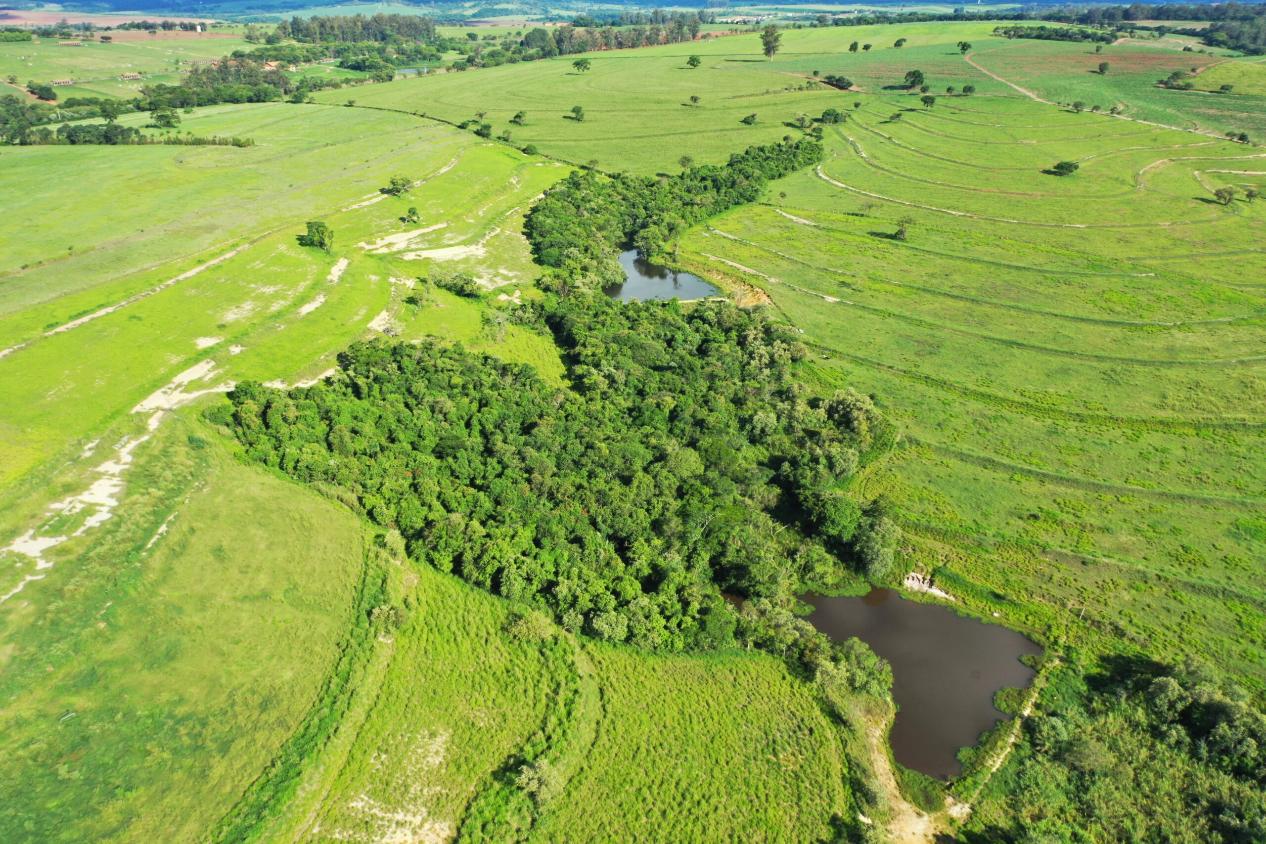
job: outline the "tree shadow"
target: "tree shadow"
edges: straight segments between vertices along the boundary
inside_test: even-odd
[[[1123,654],[1109,654],[1099,660],[1098,670],[1090,671],[1085,677],[1088,689],[1101,694],[1121,689],[1135,689],[1144,687],[1158,677],[1168,674],[1169,670],[1164,664],[1146,657]]]
[[[761,63],[768,60],[763,59],[731,58],[727,58],[722,61],[730,62],[751,63]]]

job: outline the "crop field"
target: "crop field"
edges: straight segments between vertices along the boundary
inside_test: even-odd
[[[18,86],[24,86],[28,80],[47,83],[68,78],[74,85],[56,87],[58,98],[111,96],[132,97],[146,84],[176,84],[191,62],[218,59],[236,50],[251,47],[240,36],[226,33],[181,34],[189,37],[152,37],[140,32],[144,40],[134,38],[135,33],[125,32],[113,43],[86,41],[78,47],[62,46],[54,38],[37,38],[32,42],[0,43],[0,79],[16,76]],[[120,80],[120,74],[141,73],[143,80]]]

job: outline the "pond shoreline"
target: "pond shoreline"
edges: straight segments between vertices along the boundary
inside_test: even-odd
[[[906,767],[947,782],[964,773],[956,755],[961,748],[976,746],[982,736],[1009,716],[994,706],[994,695],[1002,688],[1029,688],[1037,673],[1020,659],[1043,654],[1042,646],[1020,632],[961,613],[945,603],[912,600],[891,589],[873,589],[863,597],[802,596],[813,609],[807,620],[835,641],[858,637],[892,665],[894,678],[893,697],[899,709],[890,736],[894,759]]]

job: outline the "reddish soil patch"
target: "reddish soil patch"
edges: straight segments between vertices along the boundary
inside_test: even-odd
[[[1084,51],[1025,55],[1017,51],[992,53],[988,58],[993,63],[986,65],[1010,79],[1009,73],[1020,72],[1027,80],[1038,76],[1093,71],[1101,60],[1109,62],[1111,75],[1126,73],[1142,73],[1157,74],[1157,79],[1175,70],[1185,70],[1202,67],[1221,60],[1216,57],[1199,55],[1194,53],[1147,51],[1115,51],[1097,54],[1088,50]]]
[[[30,26],[41,26],[52,25],[64,20],[74,23],[91,23],[98,26],[111,26],[128,22],[173,20],[178,21],[182,20],[209,23],[211,19],[191,17],[172,17],[161,15],[130,15],[98,14],[68,11],[52,11],[5,9],[0,9],[0,23],[7,25]]]

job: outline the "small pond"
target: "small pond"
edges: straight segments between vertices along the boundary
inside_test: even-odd
[[[675,298],[685,300],[699,299],[719,294],[717,288],[701,278],[689,273],[676,271],[652,263],[638,256],[636,250],[628,250],[620,253],[619,260],[627,280],[622,284],[610,286],[604,289],[606,295],[620,301],[663,300]]]
[[[975,744],[981,734],[1005,716],[993,707],[993,694],[1003,687],[1027,687],[1035,672],[1018,660],[1023,654],[1041,654],[1040,647],[1020,633],[958,614],[944,606],[907,601],[891,590],[875,589],[864,597],[804,597],[815,608],[807,620],[835,641],[857,636],[892,665],[894,679],[893,696],[899,708],[890,737],[895,760],[904,766],[944,780],[962,772],[956,756],[958,749]]]

